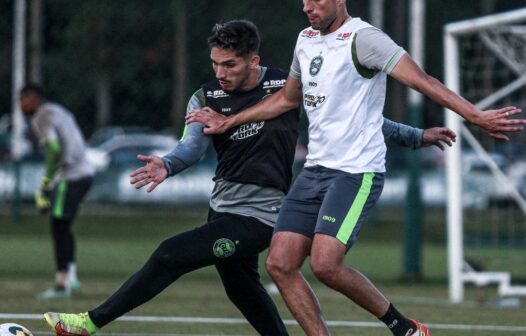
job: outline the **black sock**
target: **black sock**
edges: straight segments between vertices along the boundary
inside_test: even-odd
[[[414,323],[401,314],[391,303],[389,307],[384,316],[380,317],[380,320],[386,324],[393,334],[395,336],[407,336],[411,335],[416,331]],[[412,331],[409,333],[407,332]]]

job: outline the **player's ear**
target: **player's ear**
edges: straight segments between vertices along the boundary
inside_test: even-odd
[[[257,68],[259,66],[260,62],[260,56],[256,54],[255,54],[250,57],[250,68],[253,69]]]

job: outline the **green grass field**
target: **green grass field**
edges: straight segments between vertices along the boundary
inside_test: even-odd
[[[152,206],[125,210],[108,206],[100,209],[90,209],[84,212],[75,225],[77,237],[79,273],[83,286],[82,294],[70,300],[38,301],[34,296],[52,284],[53,266],[47,219],[33,214],[32,209],[26,208],[17,225],[13,224],[7,212],[0,216],[0,317],[6,314],[41,314],[47,311],[81,312],[94,307],[106,298],[130,275],[138,269],[161,240],[202,223],[206,213],[206,208],[175,207],[161,210]],[[496,288],[468,288],[464,304],[452,305],[448,302],[446,251],[443,242],[443,233],[439,226],[444,214],[438,213],[428,215],[423,257],[423,279],[419,282],[402,281],[402,234],[394,213],[373,216],[377,224],[365,228],[358,244],[351,251],[345,261],[367,275],[405,314],[430,324],[433,336],[450,335],[526,335],[526,308],[523,301],[520,307],[496,307]],[[139,316],[224,318],[231,322],[205,320],[200,322],[183,321],[159,322],[116,321],[102,330],[100,335],[255,335],[249,325],[239,320],[242,316],[227,299],[213,268],[206,268],[182,278],[153,300],[126,315],[133,318]],[[333,335],[390,335],[389,331],[381,326],[378,321],[339,294],[319,285],[306,268],[305,273],[311,282],[321,302],[325,317],[328,321],[367,322],[372,326],[331,326]],[[37,335],[51,335],[44,323],[28,315],[27,319],[20,317],[0,318],[0,322],[16,322],[26,326]],[[279,295],[274,295],[284,319],[292,319]],[[301,329],[295,325],[288,325],[291,335],[303,335]],[[271,282],[262,267],[263,278],[267,284]],[[477,331],[473,326],[481,326]]]

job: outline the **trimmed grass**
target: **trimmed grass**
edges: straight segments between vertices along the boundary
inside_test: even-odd
[[[34,296],[52,284],[53,268],[50,237],[46,218],[25,212],[18,224],[11,224],[8,215],[0,215],[0,235],[2,239],[0,258],[0,313],[20,313],[40,314],[46,311],[80,312],[93,308],[114,292],[127,277],[137,270],[162,240],[170,236],[201,224],[206,216],[206,208],[177,208],[160,210],[153,207],[126,213],[120,211],[98,211],[96,215],[86,211],[74,225],[77,235],[79,273],[83,286],[83,294],[71,300],[37,301]],[[466,303],[459,305],[448,304],[446,251],[439,239],[429,239],[423,250],[423,279],[419,282],[404,281],[401,276],[402,254],[400,224],[395,221],[388,223],[378,215],[378,223],[364,230],[363,235],[346,259],[346,263],[355,267],[365,274],[407,315],[429,323],[473,324],[515,326],[525,326],[526,308],[498,308],[491,304],[497,299],[495,288],[468,288]],[[243,318],[226,297],[214,269],[209,267],[183,277],[156,298],[135,310],[128,315]],[[155,333],[255,335],[249,325],[236,325],[185,323],[141,323],[116,321],[103,329],[104,333],[137,333],[146,335]],[[340,294],[326,288],[314,279],[308,269],[304,270],[319,298],[327,320],[379,322]],[[386,328],[332,327],[333,335],[390,335]],[[450,330],[434,329],[433,335],[516,335],[519,333]],[[36,332],[47,331],[42,321],[24,320],[18,322]],[[274,295],[283,318],[292,319],[279,295]],[[292,335],[303,335],[298,326],[288,326]],[[265,282],[271,282],[262,268],[261,273]]]

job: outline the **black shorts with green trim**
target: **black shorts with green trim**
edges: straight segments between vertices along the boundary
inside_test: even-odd
[[[320,166],[304,167],[283,202],[274,232],[287,231],[302,234],[312,239],[315,233],[323,233],[336,238],[349,249],[357,239],[363,223],[372,208],[379,198],[383,188],[384,180],[384,173],[365,173],[353,174]]]
[[[79,206],[89,190],[93,182],[93,176],[87,176],[74,180],[61,180],[56,183],[52,191],[51,198],[52,203],[51,216],[56,219],[66,220],[70,220],[74,219],[78,211]]]

